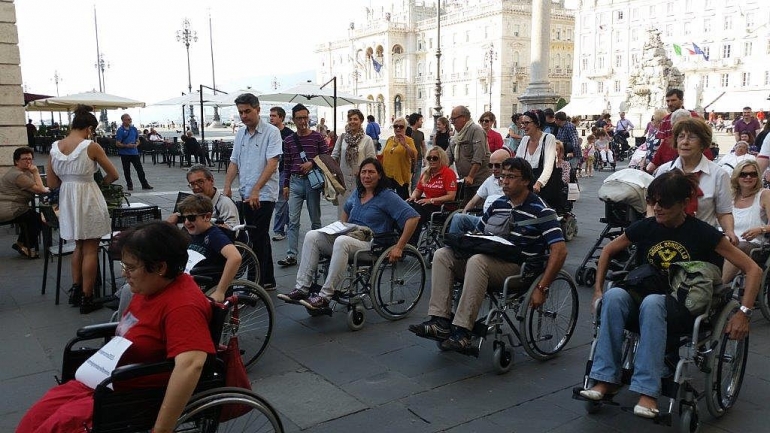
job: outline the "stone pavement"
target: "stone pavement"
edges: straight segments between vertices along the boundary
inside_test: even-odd
[[[565,350],[554,359],[543,363],[531,359],[517,347],[512,370],[503,376],[495,374],[490,343],[485,344],[478,359],[439,351],[434,342],[418,338],[406,330],[407,325],[425,319],[430,284],[414,314],[401,321],[390,322],[367,310],[365,329],[354,333],[347,329],[344,316],[309,318],[304,308],[276,302],[276,324],[272,342],[264,357],[249,372],[254,390],[268,399],[280,412],[287,431],[340,432],[364,431],[449,432],[594,432],[673,431],[642,420],[611,406],[595,415],[586,415],[582,403],[571,399],[571,388],[580,385],[591,339],[590,288],[580,287],[580,312],[577,329]],[[0,248],[0,330],[0,346],[4,355],[0,360],[0,431],[12,431],[25,410],[51,386],[60,369],[62,348],[78,327],[108,320],[110,311],[100,311],[84,316],[65,304],[54,306],[55,274],[49,274],[47,294],[41,296],[42,260],[28,261],[9,248]],[[713,420],[702,403],[703,432],[766,432],[769,419],[765,406],[770,399],[770,382],[766,373],[770,367],[770,324],[758,314],[753,320],[747,371],[739,401],[722,419]],[[578,237],[568,244],[569,255],[564,268],[572,274],[604,226],[598,222],[604,207],[595,194],[607,171],[588,179],[581,179],[582,197],[575,207],[580,229]],[[130,201],[158,204],[168,216],[178,190],[186,190],[183,169],[149,164],[144,165],[155,191],[135,191]],[[276,265],[279,292],[293,287],[296,267],[282,269]],[[332,223],[337,211],[333,206],[324,202],[322,224]],[[15,240],[12,229],[0,228],[0,245],[8,246]],[[70,287],[69,258],[64,259],[62,288]],[[284,255],[286,240],[273,243],[274,260]],[[634,405],[636,396],[624,391],[618,399],[624,406]],[[217,185],[222,186],[225,172],[215,174]],[[307,213],[303,213],[303,231],[309,227]]]

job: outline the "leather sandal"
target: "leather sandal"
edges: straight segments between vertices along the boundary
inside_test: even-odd
[[[427,321],[420,324],[413,325],[409,325],[408,330],[420,337],[438,340],[446,340],[450,335],[450,330],[449,326],[442,324],[439,318],[434,317]]]

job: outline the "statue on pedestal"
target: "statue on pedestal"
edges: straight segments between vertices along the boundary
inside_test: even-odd
[[[657,108],[665,106],[665,94],[668,90],[681,87],[684,81],[684,76],[673,64],[666,54],[659,30],[653,28],[648,30],[648,39],[643,48],[642,57],[638,65],[633,65],[634,69],[630,76],[627,91],[627,105],[630,111],[645,113],[649,112]]]

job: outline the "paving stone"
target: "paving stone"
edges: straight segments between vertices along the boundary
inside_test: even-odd
[[[391,403],[377,408],[355,413],[346,417],[326,422],[312,429],[314,433],[362,432],[373,433],[379,433],[406,432],[415,433],[436,431],[433,426],[416,416],[401,404]]]
[[[343,390],[365,403],[371,407],[377,406],[423,391],[427,390],[427,385],[393,371],[386,371],[340,386]]]
[[[373,357],[354,352],[335,342],[328,342],[296,350],[288,353],[291,357],[304,366],[310,369],[336,385],[342,385],[380,373],[388,369],[385,365]]]

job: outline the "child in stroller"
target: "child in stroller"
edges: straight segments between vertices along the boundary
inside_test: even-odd
[[[609,135],[602,129],[598,129],[595,134],[596,138],[596,142],[595,144],[598,154],[596,158],[596,169],[602,169],[609,166],[615,171],[615,156],[611,148]]]

